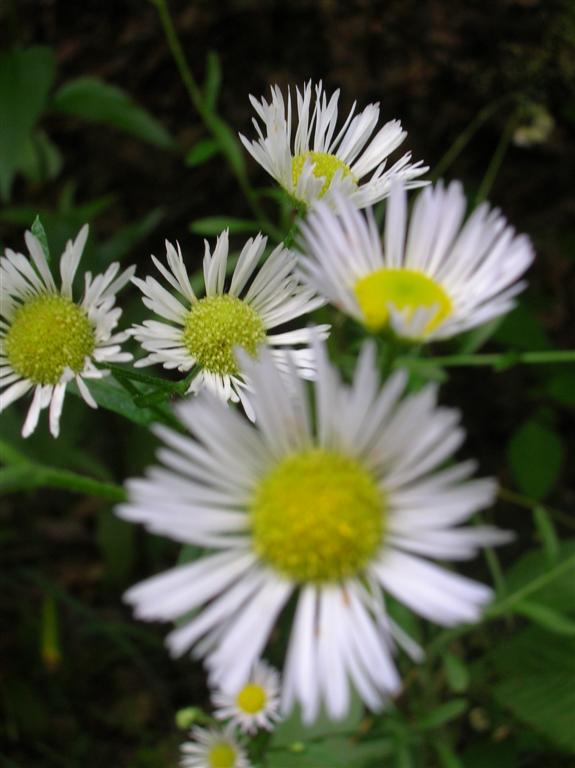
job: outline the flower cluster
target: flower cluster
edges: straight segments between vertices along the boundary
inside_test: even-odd
[[[73,284],[88,231],[85,226],[61,256],[59,289],[37,238],[25,234],[30,258],[8,250],[0,262],[0,408],[34,391],[22,434],[33,432],[41,410],[49,406],[51,434],[57,436],[65,389],[72,381],[88,405],[97,405],[85,381],[105,376],[108,365],[132,359],[120,346],[132,336],[146,353],[134,366],[160,365],[185,375],[187,395],[175,407],[183,432],[159,423],[152,428],[161,442],[156,466],[126,484],[128,499],[116,509],[119,516],[179,542],[203,548],[201,556],[132,587],[125,597],[140,619],[178,622],[165,641],[172,654],[205,659],[217,718],[226,722],[223,730],[195,728],[182,748],[182,767],[248,768],[242,735],[270,728],[297,704],[309,724],[323,712],[335,720],[346,716],[354,690],[370,710],[381,710],[402,688],[395,657],[400,648],[417,661],[424,652],[391,616],[390,597],[431,622],[448,627],[477,620],[491,597],[490,589],[434,561],[456,562],[474,557],[480,548],[508,542],[510,534],[488,525],[466,525],[476,512],[491,506],[497,489],[493,479],[475,479],[476,463],[453,458],[465,437],[457,411],[439,404],[437,387],[430,383],[413,392],[404,369],[383,378],[375,344],[368,340],[361,347],[351,383],[345,381],[326,351],[330,324],[311,325],[305,317],[327,304],[353,318],[367,335],[421,345],[447,339],[509,312],[524,284],[521,279],[534,257],[528,238],[516,234],[499,211],[483,202],[468,216],[461,183],[428,185],[420,178],[427,169],[406,154],[388,168],[388,157],[406,138],[398,120],[377,129],[380,107],[373,103],[338,126],[338,97],[308,83],[293,99],[272,87],[271,100],[255,100],[257,141],[241,138],[248,151],[294,200],[300,218],[295,250],[281,244],[271,250],[263,234],[250,239],[232,260],[227,230],[204,249],[203,280],[193,281],[179,246],[166,242],[166,260],[151,259],[162,279],[137,277],[113,264],[97,278],[86,272],[83,299],[74,301]],[[141,291],[144,306],[154,315],[126,331],[114,333],[122,311],[115,307],[116,293],[130,281]],[[282,679],[266,662],[276,629],[287,639]],[[385,232],[379,233],[371,206],[386,197]],[[423,186],[408,216],[408,190]]]

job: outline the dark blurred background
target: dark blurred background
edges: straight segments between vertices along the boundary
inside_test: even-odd
[[[573,348],[575,313],[575,4],[570,0],[388,0],[381,2],[222,0],[211,2],[171,0],[175,25],[196,80],[203,82],[209,50],[218,53],[223,77],[217,110],[232,128],[253,137],[248,93],[260,97],[274,82],[283,87],[321,78],[328,90],[340,87],[342,108],[381,101],[383,120],[400,118],[409,135],[403,147],[434,168],[475,122],[479,130],[444,172],[445,179],[461,178],[472,200],[499,146],[505,154],[488,196],[517,228],[531,235],[538,255],[523,304],[492,336],[490,350]],[[104,502],[53,491],[21,492],[0,498],[2,573],[0,607],[7,617],[2,621],[0,700],[6,706],[3,766],[152,766],[172,764],[179,737],[173,722],[174,710],[206,699],[202,674],[187,662],[170,663],[162,649],[163,628],[136,625],[121,605],[121,593],[129,584],[174,562],[176,549],[119,523]],[[250,210],[221,154],[190,168],[185,156],[209,135],[183,88],[152,3],[141,1],[5,0],[0,9],[0,38],[4,51],[15,45],[51,47],[57,60],[54,89],[80,76],[96,77],[121,89],[162,124],[175,143],[170,148],[139,140],[111,125],[85,121],[46,107],[39,124],[61,156],[57,169],[15,174],[10,196],[0,207],[0,242],[22,251],[24,230],[40,210],[56,255],[85,218],[91,221],[92,258],[120,257],[146,274],[150,253],[162,254],[164,238],[178,239],[191,265],[201,263],[201,237],[189,229],[194,221],[211,215],[250,217]],[[560,508],[573,507],[575,494],[569,487],[567,455],[573,454],[575,378],[571,368],[453,371],[441,397],[463,409],[469,437],[465,450],[480,459],[482,473],[496,473],[504,484],[521,488],[521,480],[508,465],[511,440],[528,423],[534,423],[561,442],[560,461],[545,496]],[[96,418],[70,396],[65,407],[62,437],[55,452],[44,425],[25,448],[37,457],[54,456],[55,463],[118,482],[150,461],[153,447],[145,431],[101,410]],[[4,438],[17,441],[22,409],[14,408],[0,422]],[[516,529],[528,513],[502,503],[497,520]],[[135,289],[126,290],[127,320],[143,317]],[[248,172],[255,186],[271,186],[263,170],[246,156]],[[262,199],[271,217],[275,203]]]

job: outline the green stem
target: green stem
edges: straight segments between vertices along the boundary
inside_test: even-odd
[[[505,488],[499,488],[498,495],[500,499],[507,502],[532,511],[537,507],[543,506],[547,512],[559,522],[568,527],[575,528],[575,520],[567,514],[559,510],[551,508],[547,505],[542,505],[540,501],[535,500]]]
[[[481,110],[471,122],[458,136],[444,155],[435,166],[430,178],[434,181],[441,177],[457,158],[465,148],[469,142],[484,123],[504,105],[517,98],[517,94],[510,94],[487,105]]]
[[[396,366],[415,368],[428,365],[434,365],[440,367],[477,367],[484,366],[498,368],[508,367],[518,364],[536,365],[540,364],[575,363],[575,350],[551,350],[548,351],[514,352],[473,355],[458,355],[433,357],[417,359],[406,357],[401,357],[396,360]]]
[[[126,500],[126,493],[123,487],[115,484],[100,481],[69,471],[33,464],[30,467],[32,471],[31,487],[51,487],[94,496],[115,502],[121,502]]]
[[[475,200],[475,204],[477,205],[486,199],[492,188],[502,164],[514,131],[517,124],[517,109],[508,120],[479,188]]]
[[[169,48],[177,67],[191,102],[201,118],[204,124],[218,143],[227,159],[231,170],[234,174],[243,193],[259,223],[265,230],[280,242],[282,238],[282,234],[268,218],[258,202],[256,193],[238,164],[231,160],[220,140],[221,119],[206,105],[203,94],[193,76],[174,26],[173,20],[166,0],[151,0],[152,4],[156,7],[166,38]]]

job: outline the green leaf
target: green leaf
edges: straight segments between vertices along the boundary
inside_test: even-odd
[[[104,379],[98,380],[91,380],[88,385],[90,392],[96,401],[98,405],[116,413],[141,426],[147,426],[159,420],[159,416],[154,410],[146,408],[139,408],[134,402],[132,398],[113,376],[109,376]],[[70,384],[70,390],[76,394],[75,384]]]
[[[561,468],[563,457],[563,447],[561,441],[556,432],[534,420],[530,420],[523,424],[512,437],[508,446],[508,458],[513,476],[519,489],[528,496],[535,499],[543,499],[553,487]]]
[[[533,627],[522,632],[498,646],[490,658],[500,676],[500,681],[492,688],[496,700],[518,718],[561,748],[575,755],[575,729],[573,725],[573,714],[575,710],[575,639],[551,634],[541,629]]]
[[[40,244],[42,248],[45,257],[47,261],[50,261],[50,254],[47,236],[43,225],[38,215],[37,214],[31,228],[32,234],[36,237]]]
[[[547,392],[560,404],[566,407],[575,408],[575,370],[570,369],[566,369],[554,375],[550,380],[547,386]]]
[[[223,153],[228,159],[229,163],[239,176],[243,178],[246,174],[244,157],[241,146],[235,135],[228,125],[220,118],[214,114],[210,114],[207,120],[208,124],[219,144]]]
[[[218,54],[214,51],[209,51],[206,63],[206,73],[204,85],[204,102],[208,109],[213,111],[216,105],[217,99],[220,91],[222,78],[221,66]]]
[[[13,177],[21,162],[33,130],[46,104],[55,74],[55,60],[53,52],[48,48],[38,46],[25,49],[20,49],[0,54],[0,101],[2,112],[2,123],[0,133],[0,198],[5,201],[9,200]]]
[[[469,684],[469,671],[464,661],[453,653],[447,652],[443,658],[444,667],[447,681],[451,690],[456,693],[461,693],[465,691]]]
[[[102,553],[106,567],[106,574],[113,583],[122,583],[126,581],[130,574],[133,564],[135,554],[134,539],[134,526],[120,519],[109,509],[98,515],[97,538],[98,544]]]
[[[140,107],[122,90],[96,78],[82,77],[64,84],[54,95],[52,107],[59,112],[76,116],[91,122],[108,124],[146,142],[167,150],[173,150],[176,146],[174,140],[162,125],[146,111]]]
[[[493,337],[500,343],[521,350],[546,350],[552,348],[552,344],[534,311],[525,304],[522,303],[506,316]]]
[[[392,755],[394,751],[392,739],[381,739],[359,742],[341,737],[333,736],[319,742],[294,742],[291,747],[279,749],[270,749],[266,756],[266,768],[365,768],[372,765],[381,764],[381,760]]]
[[[438,759],[440,768],[465,768],[463,763],[451,747],[443,741],[436,741],[434,744]]]
[[[422,730],[433,730],[461,716],[468,709],[468,703],[467,699],[459,698],[450,701],[433,709],[429,712],[418,719],[418,727]]]
[[[522,600],[513,607],[513,611],[529,619],[543,628],[548,630],[556,634],[575,637],[575,621],[570,619],[553,609],[541,603],[536,602],[532,600]]]
[[[533,509],[533,514],[534,522],[548,559],[549,563],[552,564],[557,561],[559,550],[559,540],[552,520],[546,509],[542,506],[538,506]]]
[[[27,141],[18,164],[17,171],[21,172],[29,181],[35,184],[40,184],[53,179],[58,175],[62,167],[63,161],[61,153],[43,130],[35,129]]]
[[[222,230],[228,228],[232,234],[237,233],[257,233],[259,230],[258,222],[251,220],[222,216],[213,216],[195,220],[190,226],[190,231],[196,234],[207,235],[215,235],[220,234]]]
[[[220,146],[218,142],[213,139],[205,139],[198,142],[187,154],[185,158],[185,164],[189,167],[196,167],[201,165],[220,152]]]

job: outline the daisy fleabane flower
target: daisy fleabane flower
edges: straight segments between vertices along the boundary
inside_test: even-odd
[[[457,411],[437,406],[434,385],[401,399],[406,383],[405,371],[398,371],[381,387],[373,342],[363,347],[351,386],[341,382],[338,372],[327,360],[324,346],[317,342],[315,352],[318,368],[313,409],[305,383],[292,370],[289,381],[279,373],[266,349],[256,361],[244,355],[241,361],[254,389],[255,426],[208,395],[178,404],[178,414],[193,438],[159,425],[154,429],[165,444],[158,455],[164,466],[151,468],[145,478],[127,481],[128,501],[117,509],[120,518],[145,524],[151,531],[209,550],[193,563],[178,566],[129,589],[126,598],[140,619],[180,622],[167,638],[167,645],[176,657],[191,649],[195,657],[204,657],[213,683],[232,695],[249,680],[251,671],[262,655],[280,614],[288,604],[295,610],[282,677],[282,713],[287,713],[299,701],[305,721],[313,722],[323,707],[332,719],[343,718],[348,710],[352,685],[369,708],[379,710],[401,685],[392,657],[396,642],[417,660],[422,651],[388,615],[385,600],[388,593],[425,618],[446,627],[477,620],[492,597],[490,588],[430,562],[430,557],[450,561],[471,559],[481,546],[507,542],[508,534],[490,526],[458,526],[494,500],[497,484],[491,479],[470,480],[476,465],[471,461],[443,466],[464,439]]]
[[[215,708],[214,713],[215,717],[222,720],[229,720],[243,731],[252,734],[261,729],[272,730],[279,719],[280,695],[280,681],[278,672],[264,661],[260,661],[254,668],[246,681],[233,693],[218,690],[213,693],[212,700]]]
[[[120,273],[118,263],[112,263],[104,273],[93,277],[89,272],[84,275],[84,297],[76,302],[73,297],[73,283],[88,235],[88,226],[84,225],[74,241],[68,241],[59,265],[61,284],[58,288],[38,239],[29,231],[24,237],[31,258],[8,249],[0,260],[0,390],[0,411],[32,389],[34,394],[21,433],[27,438],[36,428],[41,410],[49,407],[49,427],[53,436],[58,437],[60,417],[67,385],[74,380],[82,397],[90,407],[97,407],[85,381],[102,378],[109,372],[95,365],[129,361],[132,355],[121,351],[121,344],[129,335],[125,332],[112,334],[123,311],[114,306],[117,292],[129,281],[134,272],[133,266]]]
[[[304,86],[302,93],[296,87],[297,125],[292,111],[292,100],[289,90],[286,103],[279,86],[272,86],[270,102],[263,97],[260,102],[250,95],[251,103],[263,124],[263,129],[254,117],[253,122],[259,138],[253,141],[240,134],[243,145],[252,156],[298,203],[306,205],[317,199],[330,196],[335,191],[348,197],[356,207],[360,208],[377,203],[388,194],[392,180],[401,179],[409,187],[422,186],[425,182],[416,180],[429,169],[420,162],[411,163],[411,153],[406,153],[391,166],[387,167],[387,158],[404,140],[407,135],[398,119],[387,122],[373,135],[378,125],[380,109],[378,104],[369,104],[360,114],[355,114],[355,103],[337,134],[339,89],[329,99],[320,81],[313,89],[311,81]]]
[[[461,183],[453,182],[446,188],[440,183],[423,191],[416,201],[408,227],[406,189],[395,184],[387,203],[383,244],[372,213],[361,214],[343,197],[338,198],[334,210],[320,201],[301,226],[299,245],[303,253],[301,264],[304,278],[333,304],[375,333],[390,328],[398,337],[421,342],[445,339],[482,324],[511,310],[515,305],[514,297],[527,285],[519,280],[534,258],[530,240],[524,235],[517,235],[498,210],[481,203],[464,224],[466,200]]]
[[[251,768],[251,764],[248,760],[245,752],[235,737],[233,728],[230,724],[222,731],[212,728],[207,729],[197,726],[192,729],[190,740],[183,743],[180,749],[181,753],[180,768]]]
[[[153,277],[132,280],[142,291],[144,305],[163,320],[147,320],[133,328],[133,335],[150,354],[134,365],[141,366],[160,363],[166,368],[175,368],[183,372],[198,369],[187,392],[196,394],[205,386],[224,401],[241,402],[248,414],[254,415],[246,391],[250,388],[236,365],[235,349],[241,348],[253,356],[262,345],[268,345],[277,364],[282,368],[290,357],[304,378],[313,376],[313,359],[308,345],[313,331],[307,328],[271,333],[276,328],[316,309],[324,303],[313,290],[302,285],[295,276],[296,255],[279,245],[258,270],[268,239],[261,235],[249,239],[243,247],[228,285],[226,281],[229,245],[227,229],[219,235],[212,254],[206,240],[203,267],[205,297],[198,298],[192,287],[179,246],[177,250],[166,241],[168,269],[152,255],[153,262],[172,291],[165,288]],[[324,325],[315,328],[325,335],[329,327]]]

